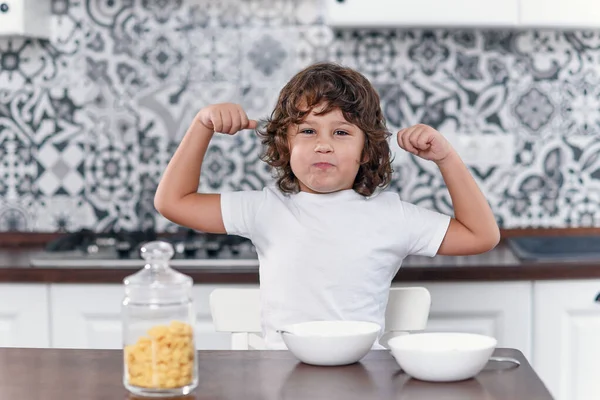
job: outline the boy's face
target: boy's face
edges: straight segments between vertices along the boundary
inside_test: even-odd
[[[315,107],[301,124],[288,126],[288,143],[290,150],[290,157],[291,169],[300,182],[300,191],[312,193],[329,193],[352,188],[360,166],[361,157],[365,141],[365,136],[361,129],[345,120],[342,113],[338,108],[324,115],[314,115],[323,108],[323,104]]]

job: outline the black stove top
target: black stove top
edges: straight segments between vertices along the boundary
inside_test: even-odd
[[[45,252],[49,258],[67,258],[82,257],[100,259],[114,260],[141,259],[140,250],[144,243],[156,240],[161,240],[171,243],[176,251],[173,259],[224,259],[257,258],[255,250],[250,240],[239,236],[220,234],[209,234],[191,230],[184,230],[174,234],[167,234],[159,235],[152,230],[140,231],[115,231],[100,233],[84,229],[77,232],[70,233],[46,245]]]

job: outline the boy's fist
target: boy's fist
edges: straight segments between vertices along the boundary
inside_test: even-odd
[[[452,153],[453,149],[451,145],[443,135],[433,128],[423,124],[418,124],[399,131],[397,136],[398,144],[401,148],[424,159],[436,162],[443,161],[448,155]]]
[[[255,129],[257,126],[257,121],[249,119],[245,112],[240,105],[231,103],[222,103],[208,106],[200,110],[197,117],[200,123],[212,131],[228,134],[234,134],[241,130],[248,129]]]

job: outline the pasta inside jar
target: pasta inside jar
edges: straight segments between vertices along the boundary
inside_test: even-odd
[[[148,330],[147,335],[139,338],[136,343],[125,346],[124,356],[127,379],[130,385],[146,388],[177,388],[192,384],[195,352],[193,329],[189,324],[178,321],[173,321],[168,325],[157,325]]]

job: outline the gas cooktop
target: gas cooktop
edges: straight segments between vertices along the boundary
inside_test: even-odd
[[[173,234],[159,236],[156,232],[151,230],[141,231],[115,231],[98,233],[86,229],[68,234],[48,244],[44,250],[32,256],[30,260],[30,265],[38,267],[142,267],[145,263],[140,254],[140,250],[144,243],[155,240],[162,240],[172,243],[176,253],[169,263],[174,267],[201,267],[238,268],[243,267],[258,268],[257,254],[253,245],[248,239],[239,236],[220,234],[208,234],[191,230],[187,230]]]

